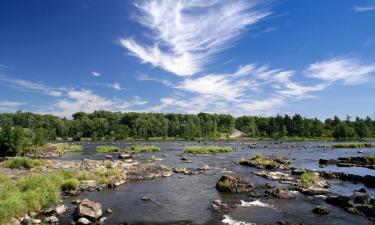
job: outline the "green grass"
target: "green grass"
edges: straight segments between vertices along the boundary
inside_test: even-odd
[[[338,144],[334,144],[330,147],[335,148],[375,148],[375,144],[365,143],[336,143]]]
[[[230,190],[230,188],[232,184],[227,180],[221,181],[223,180],[219,180],[216,185],[216,187],[219,191],[224,192],[229,192]]]
[[[311,185],[312,183],[318,179],[319,179],[319,176],[317,175],[313,172],[307,172],[303,173],[300,177],[302,184],[307,187]]]
[[[260,153],[256,153],[255,157],[254,157],[250,159],[241,158],[239,161],[239,164],[243,165],[254,164],[260,166],[266,166],[270,168],[275,168],[277,167],[277,163],[274,159],[270,158],[268,158],[264,156]]]
[[[38,159],[32,159],[25,157],[14,157],[16,158],[9,159],[4,161],[3,164],[6,167],[13,169],[26,169],[39,168],[43,166],[45,162],[44,160]]]
[[[66,191],[77,190],[79,186],[79,182],[78,179],[74,178],[72,178],[67,180],[61,185],[61,189],[64,191]]]
[[[120,148],[116,146],[97,146],[96,149],[97,152],[108,153],[116,152],[120,152]]]
[[[149,151],[155,152],[160,151],[160,148],[157,146],[151,145],[147,146],[133,145],[135,146],[131,146],[124,149],[125,152],[151,152]]]
[[[230,147],[211,146],[210,146],[189,146],[184,149],[184,153],[199,154],[204,154],[221,153],[228,153],[233,151],[234,150]]]
[[[120,169],[116,168],[109,168],[105,169],[95,170],[93,174],[91,174],[92,179],[96,180],[99,184],[107,184],[112,180],[125,180],[126,178],[126,176]]]
[[[82,150],[82,146],[80,145],[73,145],[65,144],[66,143],[57,145],[57,150],[59,153],[63,153],[67,151],[78,151]]]
[[[370,163],[375,164],[375,155],[371,156],[367,156],[367,158],[372,162]]]
[[[28,174],[14,181],[4,174],[0,174],[0,224],[5,224],[10,223],[10,219],[33,211],[39,211],[43,209],[48,208],[58,203],[60,198],[60,190],[62,189],[62,185],[66,184],[73,176],[72,174],[65,172],[52,172],[54,173],[42,174]]]

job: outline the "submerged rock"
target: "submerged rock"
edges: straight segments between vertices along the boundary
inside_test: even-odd
[[[292,199],[296,197],[295,193],[294,193],[286,188],[282,187],[276,187],[278,188],[269,189],[271,190],[266,190],[265,194],[270,194],[276,197],[276,198],[283,199]]]
[[[79,218],[83,217],[87,218],[91,220],[96,220],[102,216],[102,207],[100,203],[98,203],[91,201],[88,199],[84,199],[77,207],[75,213],[76,217]]]
[[[329,212],[328,208],[320,206],[316,206],[313,210],[313,213],[318,214],[328,214]]]
[[[253,186],[247,178],[237,176],[233,176],[223,175],[218,181],[216,185],[216,188],[221,192],[249,192],[254,188]]]

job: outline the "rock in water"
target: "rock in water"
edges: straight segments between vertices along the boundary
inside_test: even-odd
[[[77,221],[77,224],[86,225],[91,224],[91,221],[83,217],[81,218]]]
[[[317,206],[313,209],[313,213],[320,214],[328,214],[329,212],[328,208],[319,206]]]
[[[216,185],[216,188],[221,192],[250,192],[253,188],[253,186],[248,179],[243,177],[233,176],[223,175],[218,181]]]
[[[90,199],[85,199],[77,206],[76,211],[76,217],[81,218],[79,217],[84,217],[89,219],[96,220],[100,217],[102,216],[102,207],[100,203],[98,203],[88,200]]]

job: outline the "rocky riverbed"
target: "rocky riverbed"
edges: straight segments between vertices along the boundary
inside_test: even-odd
[[[65,197],[58,207],[66,209],[64,213],[58,214],[56,208],[49,213],[41,212],[36,215],[32,214],[20,219],[30,222],[53,223],[57,219],[59,224],[241,224],[373,224],[374,199],[375,191],[373,184],[375,173],[371,167],[356,165],[349,167],[341,167],[334,163],[320,164],[318,159],[332,159],[375,156],[375,149],[361,149],[360,153],[355,149],[333,149],[326,147],[331,143],[313,142],[245,142],[148,142],[140,143],[160,146],[161,152],[127,155],[98,153],[94,151],[96,143],[83,144],[83,151],[68,152],[59,158],[49,159],[47,165],[40,173],[58,170],[76,171],[80,175],[84,175],[88,179],[80,179],[79,191],[62,193]],[[229,146],[235,150],[231,153],[202,155],[183,154],[184,147],[192,145],[212,145]],[[93,176],[104,173],[94,171],[116,171],[115,175],[104,183]],[[25,172],[5,169],[11,176],[18,176]],[[135,143],[113,143],[121,147],[126,147]],[[79,211],[86,211],[89,215],[80,214]],[[255,159],[261,155],[263,160]]]

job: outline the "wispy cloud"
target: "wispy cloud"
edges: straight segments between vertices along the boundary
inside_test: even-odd
[[[58,97],[62,95],[65,88],[56,88],[48,86],[42,83],[28,81],[21,79],[13,78],[6,76],[0,75],[0,83],[1,83],[9,87],[22,90],[36,92],[51,96]]]
[[[137,42],[131,38],[121,38],[120,43],[124,47],[133,55],[140,59],[144,63],[148,63],[180,76],[189,76],[201,71],[206,64],[211,60],[214,55],[232,45],[245,28],[258,22],[272,13],[266,9],[262,8],[258,1],[253,0],[249,1],[242,0],[222,1],[217,0],[211,1],[202,0],[186,1],[164,0],[139,1],[135,5],[139,12],[135,17],[142,25],[150,29],[154,38],[150,39],[154,44],[150,46]]]
[[[355,6],[353,7],[353,11],[358,12],[374,11],[375,11],[375,5],[370,5],[366,6]]]
[[[341,81],[345,84],[359,84],[364,82],[368,80],[370,75],[375,73],[375,63],[368,64],[362,63],[359,59],[346,57],[339,58],[335,58],[322,61],[314,63],[309,66],[305,72],[307,76],[319,79],[325,81],[330,82]]]
[[[52,109],[44,113],[51,113],[63,117],[70,117],[73,113],[81,111],[86,112],[92,112],[96,110],[121,111],[128,111],[131,107],[144,105],[148,103],[147,101],[141,99],[140,97],[136,96],[131,100],[128,101],[120,99],[114,98],[107,98],[96,94],[91,90],[85,89],[80,90],[71,90],[67,92],[64,98],[57,101],[52,108]]]
[[[14,111],[18,109],[24,105],[25,105],[25,103],[10,101],[0,101],[0,111],[6,111],[4,112]]]
[[[144,73],[138,73],[138,75],[136,77],[137,80],[142,81],[153,81],[161,83],[165,85],[166,86],[173,86],[174,84],[170,81],[166,79],[162,79],[150,76]]]
[[[96,71],[92,71],[91,74],[96,77],[100,77],[101,75],[102,74]]]

